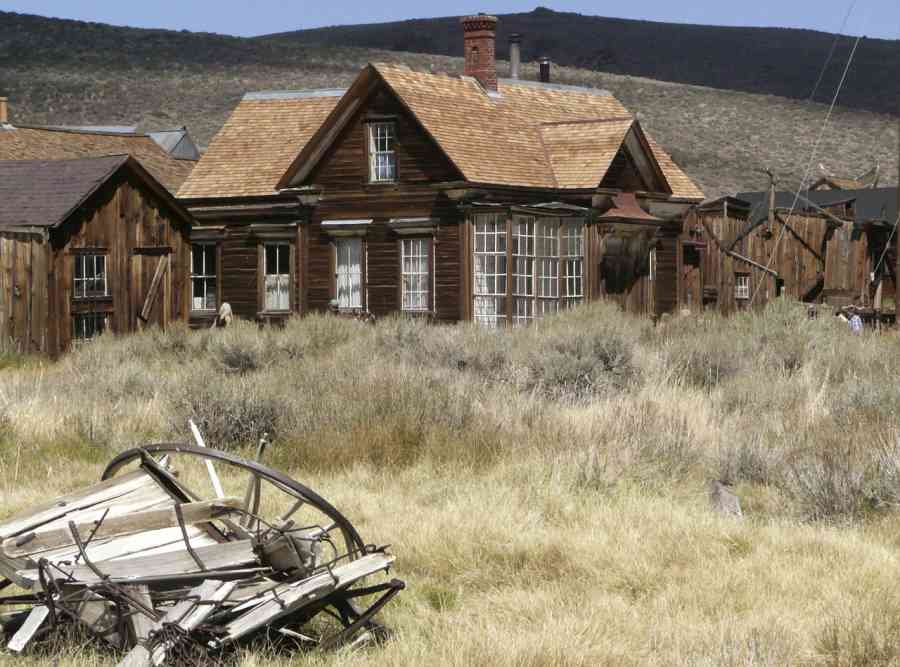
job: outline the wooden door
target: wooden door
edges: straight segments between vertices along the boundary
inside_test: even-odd
[[[132,272],[131,309],[136,331],[151,326],[157,326],[163,329],[167,326],[172,309],[171,266],[171,253],[169,248],[143,248],[136,251],[132,258]]]
[[[701,251],[696,246],[683,245],[682,272],[680,306],[694,311],[702,309],[703,288]]]

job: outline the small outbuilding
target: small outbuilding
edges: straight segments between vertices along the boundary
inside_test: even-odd
[[[56,354],[107,330],[118,333],[135,331],[151,324],[163,327],[188,315],[190,288],[190,215],[138,161],[126,155],[105,157],[67,160],[0,160],[0,335],[3,347],[12,347],[18,351]]]

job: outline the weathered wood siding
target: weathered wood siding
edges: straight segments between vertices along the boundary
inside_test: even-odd
[[[779,211],[771,228],[765,223],[748,230],[750,223],[742,217],[725,216],[723,212],[696,212],[687,217],[685,229],[700,230],[703,245],[701,268],[705,304],[727,314],[746,307],[761,307],[777,296],[777,284],[782,285],[782,296],[796,300],[844,305],[854,303],[867,305],[869,301],[869,273],[873,268],[872,256],[879,252],[878,245],[849,221],[841,225],[827,216],[805,212],[788,215],[786,211]],[[751,301],[735,299],[735,274],[749,274]],[[681,260],[684,264],[687,232],[682,237]],[[685,290],[679,291],[680,307],[686,307]],[[777,273],[777,279],[762,269],[762,265]]]
[[[48,244],[38,235],[0,232],[0,338],[0,349],[10,349],[23,353],[48,351],[47,325],[48,319]]]
[[[123,172],[116,176],[64,224],[51,232],[49,315],[47,330],[48,352],[59,353],[71,345],[73,313],[89,311],[108,313],[108,328],[115,333],[133,332],[145,326],[166,326],[172,321],[186,319],[189,305],[190,250],[188,226],[166,207],[137,180]],[[72,298],[75,254],[92,248],[106,255],[109,298],[77,301]],[[147,323],[138,318],[148,294],[153,277],[161,261],[164,268]]]
[[[439,221],[433,232],[433,267],[436,296],[436,319],[454,321],[461,318],[460,287],[460,227],[462,216],[456,207],[433,188],[431,184],[459,179],[460,174],[409,113],[385,90],[376,88],[335,140],[306,182],[323,188],[323,198],[309,222],[301,262],[305,290],[304,303],[309,310],[325,310],[334,294],[334,241],[320,225],[325,220],[372,219],[363,241],[365,264],[363,289],[368,310],[378,317],[399,310],[400,253],[399,236],[388,227],[388,221],[397,218],[428,218]],[[396,130],[397,183],[370,184],[366,123],[375,118],[393,120]]]

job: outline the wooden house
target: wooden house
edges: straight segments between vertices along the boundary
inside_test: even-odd
[[[106,330],[119,333],[133,331],[148,325],[166,326],[171,320],[186,319],[188,311],[190,264],[190,215],[153,176],[129,155],[54,161],[0,161],[0,336],[5,347],[11,344],[18,351],[57,354]]]
[[[547,313],[606,295],[631,310],[644,313],[674,308],[675,242],[656,252],[667,220],[680,219],[687,207],[703,199],[701,191],[645,131],[635,117],[606,91],[515,79],[498,80],[494,56],[496,17],[475,16],[462,19],[466,72],[461,76],[413,71],[403,66],[372,64],[363,69],[348,89],[250,93],[244,97],[178,193],[198,222],[193,231],[192,322],[205,326],[223,301],[240,317],[268,321],[327,308],[379,316],[399,311],[443,321],[473,320],[488,326],[523,323]]]
[[[861,190],[833,190],[793,192],[766,192],[744,193],[699,204],[687,215],[678,240],[678,306],[683,309],[715,308],[724,313],[764,305],[779,295],[809,303],[824,303],[838,307],[851,305],[882,310],[896,298],[896,248],[891,234],[897,214],[895,189],[868,188]]]

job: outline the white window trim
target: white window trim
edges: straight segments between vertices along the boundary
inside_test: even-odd
[[[478,213],[473,215],[472,280],[472,320],[496,328],[507,321],[507,311],[499,312],[498,305],[511,298],[512,325],[521,325],[563,309],[583,303],[586,279],[585,272],[585,222],[564,217],[548,219],[544,216],[527,213],[513,215],[511,232],[507,238],[506,216],[502,214]],[[505,265],[505,260],[494,260],[494,273],[478,273],[479,257],[506,257],[505,251],[495,250],[501,245],[496,239],[502,236],[506,240],[512,261],[509,273],[511,281],[501,281],[497,266]],[[505,292],[487,292],[487,286],[491,282],[508,282]],[[496,224],[497,228],[492,233],[479,230],[479,225]],[[494,235],[493,251],[487,251],[487,236]],[[480,262],[486,267],[490,261],[486,259]]]
[[[750,292],[750,273],[735,273],[735,299],[740,300],[749,300],[751,295]]]
[[[191,243],[191,310],[194,312],[213,312],[217,310],[218,306],[218,246],[216,242],[212,241],[202,241]],[[203,274],[194,274],[194,251],[195,247],[212,248],[213,264],[213,272],[209,274],[206,259],[206,253],[203,254]],[[209,285],[207,285],[211,279],[214,284],[214,303],[212,307],[205,306],[200,308],[194,306],[196,297],[195,290],[195,280],[201,280],[204,288],[203,301],[204,304],[208,303]]]
[[[363,265],[366,255],[364,241],[361,237],[342,237],[334,239],[335,265],[335,297],[338,301],[339,310],[353,311],[360,310],[364,307],[363,290]],[[355,271],[351,269],[349,249],[347,253],[346,269],[342,269],[341,247],[350,248],[352,244],[358,244],[359,252],[358,261]],[[341,284],[346,281],[349,289],[348,296],[342,304],[341,300]],[[358,284],[357,294],[359,302],[354,304],[353,293],[354,276]]]
[[[392,121],[375,121],[367,123],[367,136],[369,171],[369,183],[393,183],[397,181],[397,165],[395,145],[396,141],[396,124]],[[388,148],[379,147],[379,140],[383,140]],[[380,157],[387,158],[386,162],[379,162]]]
[[[73,298],[79,300],[101,299],[109,296],[108,269],[108,258],[106,254],[102,253],[79,253],[74,256],[75,265],[73,267]],[[101,280],[103,285],[103,293],[87,293],[87,284],[97,280]],[[87,269],[89,259],[93,266],[94,274],[94,278],[87,278]],[[102,258],[103,268],[101,272],[97,272],[97,260]],[[82,278],[77,278],[77,272],[79,264],[81,264],[82,270]]]
[[[401,308],[402,312],[425,313],[432,311],[432,239],[426,237],[400,238],[401,252]],[[425,290],[407,291],[407,277],[424,279]],[[408,302],[414,299],[408,297],[423,296],[420,307],[407,306]],[[413,271],[407,271],[407,259],[415,261],[419,270]],[[418,246],[418,252],[408,255],[407,245],[411,248]],[[424,271],[421,270],[424,262]]]
[[[507,226],[504,214],[476,214],[473,219],[472,280],[472,317],[475,322],[493,328],[505,325],[507,318],[505,304],[509,297],[510,287],[507,283]],[[478,273],[478,256],[484,257],[485,265],[489,259],[493,258],[493,272]],[[478,241],[480,235],[484,241],[484,249],[478,252]],[[487,241],[489,237],[493,239],[493,250],[487,250]],[[491,279],[494,284],[494,291],[488,290],[487,285]],[[498,250],[501,238],[503,242],[503,250]],[[496,287],[501,281],[503,285],[502,291]],[[479,225],[484,225],[484,231],[479,232]],[[503,271],[497,268],[502,265]],[[480,281],[483,287],[479,288]]]
[[[272,241],[263,243],[262,259],[263,263],[263,312],[274,313],[291,311],[291,244],[287,241]],[[275,273],[270,273],[268,265],[268,251],[270,247],[275,249]],[[278,268],[282,253],[287,253],[287,273],[280,273]],[[284,304],[282,307],[280,296],[276,296],[275,304],[270,304],[270,284],[278,295],[284,296]]]

